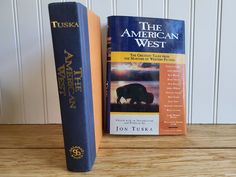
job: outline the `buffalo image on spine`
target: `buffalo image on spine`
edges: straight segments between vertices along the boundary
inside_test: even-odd
[[[147,92],[146,88],[142,84],[136,83],[132,83],[134,84],[130,84],[123,86],[119,87],[116,89],[117,97],[117,103],[120,104],[121,104],[120,100],[123,96],[124,99],[131,99],[130,102],[130,104],[135,104],[133,103],[140,104],[142,103],[140,102],[146,102],[144,103],[149,104],[153,103],[154,97],[152,93]]]

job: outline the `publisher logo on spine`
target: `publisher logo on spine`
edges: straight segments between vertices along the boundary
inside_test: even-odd
[[[84,151],[81,147],[77,146],[72,146],[69,151],[70,152],[70,156],[75,159],[81,159],[83,157],[84,153]]]

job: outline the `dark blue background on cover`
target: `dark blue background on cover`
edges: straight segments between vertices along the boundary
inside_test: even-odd
[[[124,51],[147,52],[152,52],[169,53],[173,53],[184,54],[185,52],[185,43],[184,32],[185,34],[184,27],[184,21],[180,20],[163,19],[157,18],[136,17],[124,16],[112,16],[108,17],[108,23],[110,30],[110,34],[112,42],[111,41],[112,47],[111,45],[112,51]],[[142,29],[141,24],[140,26],[139,22],[148,22],[151,24],[155,24],[162,25],[162,29],[164,33],[178,33],[179,35],[179,40],[164,39],[150,38],[144,38],[153,41],[165,41],[167,42],[165,46],[167,47],[163,48],[155,48],[143,47],[139,47],[137,43],[134,39],[136,37],[121,37],[126,28],[130,31],[132,30],[136,32],[141,31]]]

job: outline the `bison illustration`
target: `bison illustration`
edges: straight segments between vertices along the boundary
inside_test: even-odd
[[[131,99],[129,103],[132,104],[136,103],[137,104],[141,104],[141,102],[145,102],[147,104],[151,104],[153,102],[154,98],[153,94],[148,92],[147,91],[145,87],[141,84],[137,83],[132,83],[134,84],[130,84],[123,86],[119,87],[116,89],[117,97],[117,103],[121,104],[120,100],[123,96],[124,99]]]

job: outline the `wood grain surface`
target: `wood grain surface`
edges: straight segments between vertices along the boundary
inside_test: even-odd
[[[81,176],[116,176],[120,177],[133,176],[203,176],[236,176],[236,125],[194,125],[188,126],[188,136],[116,136],[104,135],[95,164],[91,172],[83,173],[78,173],[68,172],[66,168],[61,125],[0,125],[0,177],[15,177],[22,176],[31,177],[39,176],[48,177]]]

